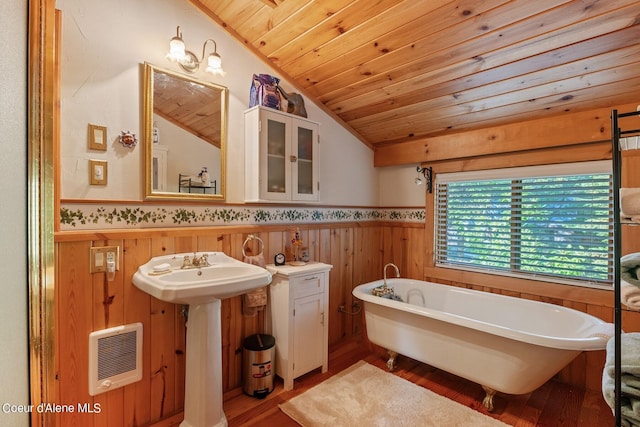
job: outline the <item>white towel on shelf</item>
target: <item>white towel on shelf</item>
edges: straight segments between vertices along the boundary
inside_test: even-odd
[[[640,253],[636,252],[625,255],[620,258],[620,273],[621,279],[629,284],[634,285],[640,287]]]
[[[636,332],[631,333],[622,333],[620,338],[621,340],[621,373],[624,375],[632,375],[640,377],[640,333]],[[615,338],[611,338],[607,343],[607,349],[604,371],[607,375],[613,378],[615,374],[615,353],[614,349],[615,343]]]
[[[623,396],[621,400],[621,425],[625,427],[640,427],[640,417],[636,411],[639,408],[640,400]],[[615,407],[615,383],[614,378],[607,375],[603,375],[602,388],[603,396],[606,402],[613,411]],[[621,391],[624,393],[625,386],[621,382]]]
[[[622,216],[628,217],[632,217],[636,215],[640,215],[640,188],[620,188],[620,211]]]
[[[621,377],[621,388],[623,395],[633,397],[637,399],[640,399],[640,377],[632,375],[624,374]],[[634,412],[636,412],[640,417],[640,400],[639,401],[638,408],[634,408]]]
[[[621,399],[620,403],[621,409],[621,425],[629,427],[640,427],[640,375],[640,333],[623,333],[620,338],[621,340]],[[606,402],[613,410],[615,406],[615,338],[608,340],[606,351],[606,359],[602,379],[602,393]]]
[[[640,311],[640,287],[631,284],[623,280],[622,279],[621,284],[620,292],[621,302],[630,309]]]

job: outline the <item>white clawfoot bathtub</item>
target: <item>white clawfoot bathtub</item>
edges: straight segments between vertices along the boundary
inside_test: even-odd
[[[402,301],[372,295],[372,289],[380,287],[385,281],[380,280],[357,286],[353,291],[353,295],[364,302],[367,335],[370,341],[388,350],[391,357],[387,365],[392,370],[396,353],[401,354],[480,384],[487,393],[483,403],[488,410],[493,410],[493,396],[496,391],[511,394],[526,394],[538,388],[574,359],[581,351],[605,349],[607,340],[613,332],[613,326],[595,317],[579,311],[552,304],[410,279],[394,278],[385,282]]]

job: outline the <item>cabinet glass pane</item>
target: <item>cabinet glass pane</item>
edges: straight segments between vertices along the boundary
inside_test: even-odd
[[[313,131],[302,127],[298,127],[298,188],[297,190],[298,194],[313,194]]]
[[[310,161],[302,160],[298,160],[298,194],[313,194],[313,179],[312,170],[313,166]]]
[[[285,155],[285,132],[286,128],[285,123],[280,122],[269,119],[268,122],[268,132],[267,136],[268,140],[268,155],[283,156]]]
[[[267,147],[267,154],[268,158],[267,167],[267,192],[286,193],[285,170],[285,123],[272,120],[268,120]]]
[[[267,192],[286,193],[285,172],[285,166],[284,157],[279,157],[269,156],[268,160],[267,185],[268,183]]]
[[[311,161],[313,158],[312,144],[313,142],[313,131],[310,129],[306,129],[298,126],[298,158]]]

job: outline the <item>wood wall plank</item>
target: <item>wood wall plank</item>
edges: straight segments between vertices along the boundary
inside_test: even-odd
[[[124,413],[124,425],[130,426],[141,425],[151,422],[151,403],[150,399],[151,389],[151,297],[134,286],[130,285],[124,287],[125,313],[125,324],[141,322],[143,326],[143,342],[142,355],[143,375],[141,381],[125,386]],[[122,267],[124,283],[131,284],[131,280],[139,265],[146,263],[151,258],[151,239],[146,238],[138,239],[124,239],[122,251]]]
[[[406,277],[422,280],[424,268],[424,262],[426,250],[425,245],[425,232],[424,228],[407,228],[405,231],[407,235],[406,239],[407,241],[407,251],[406,260],[407,260],[405,268],[406,272],[405,278]]]
[[[343,268],[344,258],[341,250],[333,250],[333,248],[343,248],[348,242],[344,241],[345,236],[342,234],[340,229],[331,229],[330,240],[330,259],[328,263],[333,266],[329,278],[329,311],[328,316],[330,328],[329,329],[329,343],[337,342],[343,338],[345,334],[344,330],[345,326],[345,317],[341,314],[337,312],[337,307],[344,304],[344,289],[345,273]],[[336,307],[335,311],[331,310],[330,307]]]
[[[124,290],[123,271],[121,267],[116,273],[113,281],[108,281],[106,273],[92,274],[93,312],[93,331],[109,328],[124,324]],[[124,416],[124,389],[118,389],[111,392],[97,395],[93,397],[93,403],[100,405],[100,415],[94,418],[94,427],[102,426],[107,427],[121,421]],[[117,246],[122,248],[122,240],[93,241],[91,246]]]
[[[350,312],[355,314],[349,315],[354,317],[352,325],[352,334],[364,333],[363,311],[357,314],[358,307],[363,310],[363,303],[353,296],[351,292],[356,286],[382,278],[381,264],[382,265],[383,242],[381,228],[358,227],[354,229],[354,257],[353,280],[352,287],[349,291],[346,308]]]
[[[57,375],[59,388],[55,394],[58,398],[57,404],[65,405],[75,405],[79,402],[94,402],[88,392],[88,336],[93,330],[93,300],[92,283],[89,273],[89,249],[91,245],[91,241],[82,241],[58,247],[56,271],[56,302],[57,330],[60,353],[57,358],[59,369]],[[92,426],[94,422],[94,417],[76,412],[60,412],[56,422],[60,425],[75,425]]]
[[[175,412],[175,379],[176,375],[175,354],[175,315],[176,305],[159,300],[151,297],[150,326],[152,332],[150,346],[152,350],[150,359],[151,379],[151,417],[154,421]],[[183,248],[183,252],[191,252],[194,248],[189,246],[191,236],[179,236],[173,237],[162,235],[156,239],[152,239],[151,252],[151,257],[180,252],[175,246]],[[165,333],[153,333],[153,331],[165,331]]]

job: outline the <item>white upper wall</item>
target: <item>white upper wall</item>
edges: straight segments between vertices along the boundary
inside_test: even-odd
[[[159,67],[179,72],[179,68],[165,59],[169,41],[180,24],[186,46],[200,56],[203,42],[208,38],[214,38],[227,73],[226,77],[195,76],[229,88],[229,124],[227,158],[227,202],[240,202],[244,201],[244,135],[243,112],[248,108],[250,84],[254,73],[278,74],[185,0],[57,0],[57,6],[62,12],[63,26],[61,66],[61,199],[119,200],[142,200],[144,195],[141,108],[141,63],[148,62]],[[373,206],[420,206],[425,198],[410,196],[404,200],[398,191],[379,191],[379,170],[373,167],[373,152],[307,98],[306,107],[310,120],[320,122],[321,153],[320,164],[321,203],[329,205]],[[89,150],[87,144],[87,127],[88,123],[106,126],[108,131],[108,150],[104,152]],[[106,160],[108,164],[108,184],[104,186],[89,186],[88,159]],[[402,179],[410,168],[391,168],[384,172],[386,182],[402,182],[401,186],[412,188],[413,184]],[[138,137],[140,143],[133,149],[125,148],[117,141],[121,131],[130,131]],[[281,81],[286,91],[299,91],[287,81]]]
[[[417,173],[416,167],[420,164],[416,163],[415,165],[405,166],[392,166],[379,169],[379,178],[380,206],[389,207],[424,206],[426,199],[426,181],[422,175]],[[416,185],[415,179],[419,177],[423,180],[421,185]]]

